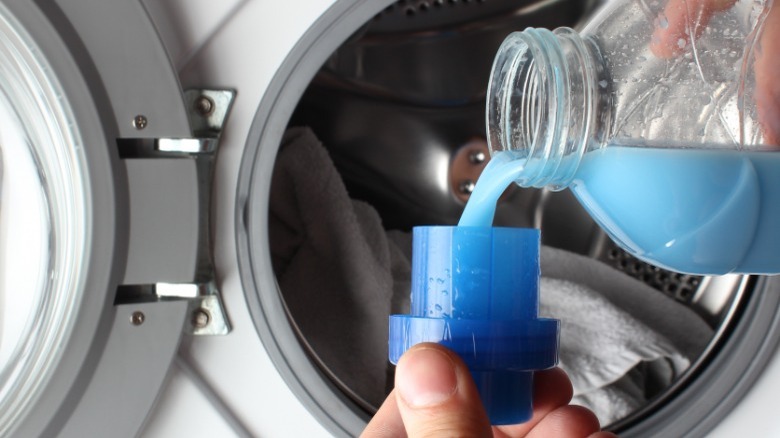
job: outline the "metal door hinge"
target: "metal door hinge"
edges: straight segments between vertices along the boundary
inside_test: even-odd
[[[187,300],[190,317],[185,326],[186,331],[194,335],[225,335],[231,329],[215,279],[210,232],[212,201],[212,186],[216,153],[221,133],[236,93],[231,90],[192,89],[184,92],[184,99],[193,134],[193,138],[117,138],[118,153],[123,160],[144,159],[177,158],[194,160],[197,174],[197,189],[199,223],[192,236],[198,243],[194,278],[191,283],[156,282],[147,284],[125,284],[118,287],[114,305],[171,300]]]
[[[222,304],[221,297],[214,283],[193,284],[187,283],[183,284],[161,283],[146,285],[119,285],[114,305],[182,300],[186,300],[188,304],[188,313],[189,317],[185,323],[185,331],[194,335],[224,335],[229,333],[230,326]]]

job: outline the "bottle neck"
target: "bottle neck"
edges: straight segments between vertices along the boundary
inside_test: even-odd
[[[511,34],[501,46],[494,62],[488,90],[487,105],[488,142],[492,154],[507,151],[523,168],[515,182],[522,187],[547,187],[558,191],[568,186],[573,179],[583,155],[588,149],[601,147],[603,130],[597,122],[604,119],[605,100],[608,99],[610,82],[607,78],[606,68],[595,44],[591,39],[582,37],[572,29],[560,28],[553,31],[530,28]]]

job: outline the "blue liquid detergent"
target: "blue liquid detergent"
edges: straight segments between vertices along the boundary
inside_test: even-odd
[[[585,155],[570,187],[583,205],[607,233],[629,252],[641,259],[673,271],[699,274],[752,273],[780,273],[780,152],[743,152],[728,150],[646,148],[611,146]],[[492,221],[496,201],[506,186],[523,168],[506,153],[499,153],[486,167],[463,214],[459,225],[484,225]]]
[[[501,152],[494,155],[488,163],[479,178],[460,218],[458,226],[469,226],[488,227],[492,225],[497,202],[499,198],[509,185],[517,179],[523,168],[513,157],[512,152]]]

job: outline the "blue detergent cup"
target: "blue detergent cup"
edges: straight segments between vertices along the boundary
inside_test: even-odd
[[[483,403],[492,423],[496,425],[521,423],[530,419],[533,411],[532,404],[533,371],[554,367],[558,360],[559,320],[538,318],[539,256],[540,230],[513,228],[431,226],[414,228],[413,238],[411,315],[394,315],[390,316],[389,349],[390,362],[396,364],[404,352],[417,343],[434,342],[445,346],[458,354],[468,366],[477,385]]]

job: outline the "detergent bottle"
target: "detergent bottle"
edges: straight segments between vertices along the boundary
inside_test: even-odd
[[[770,0],[639,0],[610,2],[579,32],[564,27],[553,31],[531,28],[509,35],[500,48],[491,73],[486,114],[492,162],[482,175],[460,225],[483,224],[492,218],[492,209],[480,205],[479,198],[496,199],[511,180],[522,186],[561,190],[569,187],[592,216],[614,241],[638,258],[670,270],[694,274],[757,273],[780,273],[780,87],[774,84],[780,71],[771,68],[780,35],[772,26],[780,26],[780,5],[773,7]],[[478,218],[481,211],[490,217]]]

